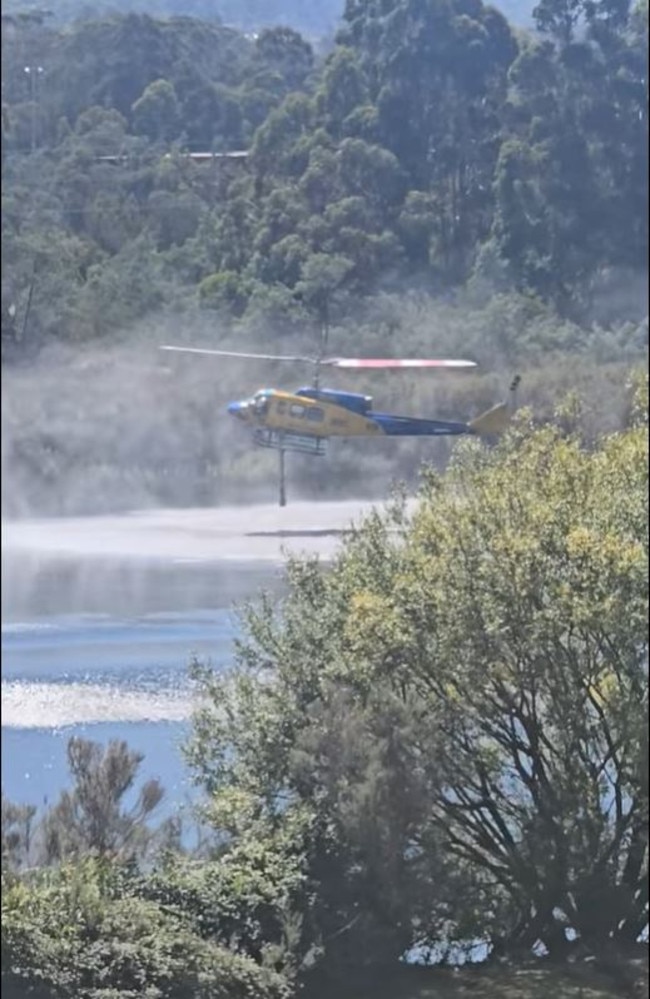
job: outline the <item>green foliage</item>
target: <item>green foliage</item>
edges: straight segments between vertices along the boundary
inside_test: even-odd
[[[355,51],[344,46],[338,46],[327,62],[324,68],[322,86],[318,94],[319,109],[324,115],[330,129],[336,133],[346,119],[360,106],[364,106],[367,102],[368,88]]]
[[[20,867],[26,863],[30,855],[31,843],[35,817],[37,810],[34,806],[26,805],[16,805],[6,799],[3,793],[1,806],[2,826],[2,868],[3,872]]]
[[[647,962],[639,958],[621,966],[614,975],[592,970],[589,966],[568,968],[541,961],[533,962],[527,967],[482,966],[448,969],[419,967],[405,964],[390,974],[371,976],[364,981],[349,981],[337,988],[337,995],[342,999],[465,999],[469,994],[476,999],[548,999],[549,995],[561,999],[620,999],[623,994],[640,993],[647,984]],[[326,979],[319,987],[308,986],[309,999],[329,999],[334,985]]]
[[[99,744],[73,736],[67,745],[68,764],[73,783],[72,790],[63,792],[58,803],[46,814],[41,827],[45,855],[50,862],[82,857],[88,854],[126,858],[143,855],[152,836],[147,822],[161,801],[164,792],[157,780],[149,780],[142,787],[133,805],[128,808],[124,799],[132,788],[143,756],[130,750],[125,742],[111,741],[104,751]]]
[[[228,801],[233,844],[301,825],[304,873],[314,898],[302,911],[305,936],[323,951],[329,970],[395,962],[410,946],[433,948],[439,956],[477,940],[496,953],[529,954],[541,942],[553,956],[580,946],[586,954],[634,943],[647,923],[647,753],[648,555],[647,424],[637,415],[632,426],[585,449],[575,432],[576,406],[568,400],[554,425],[534,430],[524,410],[509,436],[494,451],[471,445],[459,448],[445,477],[426,473],[418,502],[410,514],[401,503],[361,525],[327,575],[313,561],[290,561],[287,572],[288,596],[276,611],[269,602],[249,611],[236,671],[226,678],[206,673],[202,684],[209,703],[197,715],[191,758],[215,805],[214,825],[224,828],[220,802]]]
[[[634,942],[647,916],[647,378],[627,384],[629,367],[647,348],[647,2],[540,0],[533,39],[479,0],[348,0],[337,39],[323,57],[295,29],[276,25],[293,5],[197,1],[174,17],[172,5],[88,15],[61,29],[70,5],[58,5],[56,15],[3,13],[2,360],[23,360],[54,343],[74,344],[58,367],[40,371],[37,392],[22,368],[3,394],[4,508],[96,509],[98,504],[223,502],[246,488],[264,490],[271,467],[215,426],[214,411],[232,397],[232,381],[152,370],[150,345],[159,342],[162,312],[189,335],[215,329],[224,346],[298,349],[308,330],[325,329],[351,353],[463,353],[481,362],[488,374],[437,386],[408,376],[357,382],[358,390],[380,392],[385,409],[470,417],[493,402],[504,368],[523,370],[526,411],[497,449],[459,448],[445,479],[427,472],[415,513],[400,506],[361,527],[327,576],[313,562],[290,562],[286,602],[251,610],[233,677],[200,676],[208,704],[196,717],[190,757],[209,794],[205,811],[219,843],[207,860],[159,857],[161,843],[175,844],[177,828],[150,826],[162,791],[154,781],[135,791],[139,757],[123,745],[69,744],[73,786],[43,818],[3,800],[3,986],[55,996],[284,997],[315,963],[339,985],[354,968],[390,969],[414,945],[450,961],[477,942],[496,953],[529,953],[540,940],[554,956],[573,949],[597,953]],[[324,471],[296,459],[294,473],[314,495],[375,493],[431,453],[427,442],[398,440],[368,452],[354,442],[341,445]],[[304,1],[294,25],[333,27],[340,9]],[[130,359],[103,395],[95,390],[124,342]],[[250,157],[191,161],[186,153],[240,150]],[[100,339],[107,352],[95,361],[79,344]],[[146,358],[135,359],[136,322],[144,332]],[[252,37],[224,25],[258,26]],[[126,869],[113,859],[152,863]],[[50,870],[26,872],[35,858]]]
[[[152,142],[163,141],[169,142],[178,137],[180,126],[178,99],[173,85],[166,80],[162,79],[153,82],[146,87],[141,97],[134,103],[133,108],[134,131],[147,136]]]
[[[35,0],[7,0],[5,16],[39,25],[49,22],[66,25],[107,13],[144,12],[155,18],[188,17],[226,24],[247,32],[259,32],[269,26],[279,26],[281,32],[287,24],[310,37],[319,39],[332,33],[342,13],[345,0],[181,0],[116,0],[95,2],[89,6],[82,0],[59,0],[53,11],[44,11]]]
[[[166,257],[135,293],[142,301],[122,309],[111,285],[112,308],[106,312],[102,284],[88,287],[85,266],[57,275],[33,303],[31,321],[34,343],[50,335],[106,335],[171,298],[182,299],[185,284],[202,298],[201,280],[221,271],[235,271],[243,280],[295,287],[304,251],[284,262],[287,236],[313,252],[346,256],[355,263],[349,284],[356,294],[367,294],[385,277],[420,275],[424,283],[461,285],[477,272],[501,289],[531,290],[575,318],[587,317],[609,270],[640,271],[647,260],[647,98],[645,83],[647,39],[639,12],[624,5],[539,4],[538,25],[554,42],[515,36],[502,16],[490,7],[395,0],[388,18],[374,2],[348,4],[336,45],[320,66],[310,45],[292,28],[267,27],[252,39],[220,24],[173,17],[164,21],[135,13],[81,21],[61,34],[45,18],[9,19],[4,44],[5,191],[19,209],[23,234],[3,226],[8,295],[16,305],[25,282],[10,245],[33,231],[35,243],[61,244],[76,236],[101,270],[111,269],[113,258],[151,232]],[[159,167],[159,149],[175,142],[182,151],[251,147],[250,171],[190,165],[176,156],[177,183],[170,191]],[[350,225],[337,225],[335,206],[350,197],[365,199],[369,208]],[[291,204],[280,226],[269,225],[268,218],[286,194]],[[586,41],[572,37],[576,17],[587,23]],[[55,322],[43,315],[43,301],[52,302]],[[235,317],[242,312],[242,295],[232,295]],[[125,157],[108,166],[99,156]]]
[[[311,47],[298,32],[288,27],[264,28],[255,39],[256,54],[264,69],[261,73],[274,74],[281,84],[281,93],[298,90],[303,88],[314,67],[314,55]]]
[[[241,315],[245,308],[247,300],[242,288],[240,279],[237,273],[233,270],[220,272],[204,279],[199,286],[200,301],[203,307],[219,309],[223,308],[232,315]]]
[[[141,756],[116,741],[104,749],[97,744],[73,737],[67,745],[73,788],[34,822],[36,809],[12,805],[3,798],[2,988],[57,997],[104,999],[114,996],[193,997],[220,995],[237,999],[286,996],[301,953],[300,919],[293,914],[294,900],[303,897],[300,857],[281,836],[274,842],[250,841],[209,860],[191,860],[180,853],[175,820],[168,820],[155,829],[149,824],[163,792],[155,780],[145,783],[136,797],[133,787]]]
[[[635,39],[629,28],[627,3],[615,11],[616,5],[548,4],[536,8],[541,29],[559,38],[556,47],[548,42],[524,44],[510,71],[511,137],[503,143],[496,172],[497,211],[494,225],[503,257],[512,263],[520,281],[556,302],[565,312],[580,311],[580,296],[590,294],[590,275],[597,274],[616,243],[619,266],[647,251],[647,242],[629,208],[633,202],[640,213],[646,211],[647,185],[635,171],[647,171],[647,115],[642,94],[632,82],[640,67],[639,57],[648,40]],[[588,23],[588,38],[584,41],[573,40],[573,24],[578,16]],[[628,195],[623,195],[620,179],[625,173]]]
[[[231,849],[223,848],[216,859],[205,861],[171,859],[162,867],[142,879],[138,890],[142,897],[160,904],[165,910],[189,921],[196,933],[205,939],[229,947],[258,961],[289,973],[294,971],[301,958],[301,918],[293,913],[305,896],[297,838],[246,840]],[[212,818],[218,813],[223,821],[228,810],[239,815],[244,801],[235,788],[231,794],[212,806]]]
[[[52,999],[111,999],[118,996],[178,999],[223,996],[227,999],[281,999],[290,993],[283,977],[197,934],[183,914],[135,895],[127,871],[93,861],[85,862],[3,886],[2,929],[2,987],[45,988]]]

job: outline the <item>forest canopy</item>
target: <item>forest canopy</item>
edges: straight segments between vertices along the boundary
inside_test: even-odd
[[[161,20],[146,14],[115,14],[57,29],[45,15],[3,15],[3,248],[2,329],[5,340],[20,336],[78,339],[109,335],[156,308],[190,300],[234,318],[260,314],[288,323],[321,318],[323,296],[364,298],[382,287],[419,286],[434,295],[471,285],[536,295],[564,315],[587,323],[609,291],[643,286],[647,265],[647,19],[642,3],[573,4],[544,0],[535,8],[535,32],[515,31],[500,12],[478,0],[377,2],[350,0],[331,51],[324,58],[293,28],[273,26],[250,37],[214,21],[176,16]],[[619,294],[617,314],[603,312],[607,322],[643,315],[643,293]],[[183,152],[248,151],[248,159],[209,165],[187,161]],[[29,323],[21,323],[33,285]],[[120,300],[107,302],[117,285]]]

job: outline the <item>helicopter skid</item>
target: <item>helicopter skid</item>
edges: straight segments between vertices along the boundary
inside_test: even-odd
[[[267,429],[256,429],[253,435],[254,443],[262,447],[285,451],[290,451],[321,456],[325,455],[327,442],[326,438],[319,438],[312,436],[295,434],[288,432],[279,432]]]

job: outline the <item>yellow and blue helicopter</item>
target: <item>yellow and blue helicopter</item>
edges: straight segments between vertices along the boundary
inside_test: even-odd
[[[470,435],[493,436],[503,432],[509,422],[514,403],[514,396],[519,380],[517,375],[511,386],[512,402],[501,402],[468,423],[402,416],[374,411],[371,396],[320,387],[320,367],[344,369],[469,369],[477,366],[471,360],[399,359],[328,357],[307,357],[300,355],[280,355],[237,352],[205,348],[164,345],[161,350],[251,360],[308,364],[314,367],[313,385],[290,392],[269,388],[261,389],[248,399],[231,402],[227,408],[229,414],[251,429],[254,443],[260,446],[275,449],[279,454],[280,491],[279,506],[286,506],[286,489],[284,456],[287,451],[323,456],[326,452],[327,439],[334,437],[430,436]]]

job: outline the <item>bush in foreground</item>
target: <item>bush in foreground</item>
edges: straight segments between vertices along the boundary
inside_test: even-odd
[[[285,999],[290,993],[287,982],[278,974],[208,939],[202,938],[179,910],[170,911],[162,905],[136,896],[130,887],[128,872],[110,864],[90,860],[20,880],[8,879],[3,886],[2,925],[2,991],[14,996],[41,995],[56,999],[162,999],[166,997],[181,999]]]
[[[317,948],[329,969],[391,966],[413,947],[437,960],[457,960],[459,950],[527,957],[540,948],[559,959],[574,951],[596,955],[632,947],[647,924],[647,704],[648,594],[647,421],[638,405],[632,426],[586,449],[573,431],[575,409],[565,408],[557,425],[534,429],[523,412],[508,437],[497,448],[460,447],[446,476],[427,475],[416,512],[408,517],[402,505],[363,524],[327,574],[315,561],[290,562],[288,596],[278,610],[270,602],[250,611],[234,676],[203,674],[208,706],[197,716],[190,756],[210,795],[213,822],[240,843],[291,830],[312,892],[305,895],[303,944]]]

